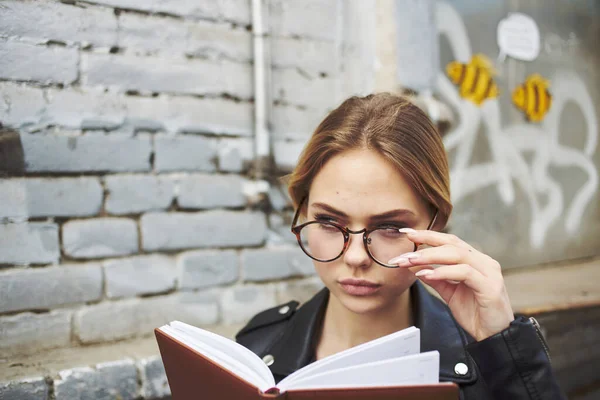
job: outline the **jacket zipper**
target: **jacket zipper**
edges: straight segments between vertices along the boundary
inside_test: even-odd
[[[541,327],[537,320],[533,317],[530,317],[529,319],[533,325],[535,329],[537,335],[542,345],[550,363],[551,363],[551,358],[549,353],[549,349],[546,340],[545,340],[541,331]]]

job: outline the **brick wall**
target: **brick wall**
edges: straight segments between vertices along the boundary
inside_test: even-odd
[[[292,166],[304,142],[326,111],[350,93],[369,92],[373,62],[362,57],[360,37],[345,38],[344,20],[359,21],[364,13],[358,2],[266,0],[272,83],[271,132],[275,171],[267,199],[257,202],[248,189],[253,182],[253,63],[250,0],[148,0],[28,1],[7,0],[0,2],[0,122],[7,132],[17,132],[22,154],[23,174],[0,179],[0,398],[136,398],[158,398],[168,394],[159,358],[130,356],[96,364],[84,357],[69,368],[43,370],[39,375],[23,376],[11,372],[40,351],[86,349],[151,338],[153,328],[175,319],[201,326],[239,326],[256,312],[292,298],[306,296],[318,288],[310,260],[301,253],[289,232],[290,206],[284,189],[275,184],[276,178]],[[343,61],[352,61],[352,68],[342,68]],[[348,80],[349,73],[362,79]]]

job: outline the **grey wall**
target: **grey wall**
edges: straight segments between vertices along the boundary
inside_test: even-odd
[[[481,248],[500,261],[505,268],[517,267],[596,256],[600,254],[600,194],[599,187],[600,153],[598,147],[600,116],[600,53],[596,44],[600,31],[600,5],[596,2],[555,0],[542,2],[520,1],[459,1],[437,2],[437,24],[440,41],[440,67],[436,92],[455,112],[455,124],[444,139],[451,160],[452,192],[455,209],[449,228],[455,233]],[[500,95],[497,99],[487,101],[480,107],[460,98],[456,88],[444,74],[447,63],[454,60],[467,61],[475,53],[484,53],[495,65]],[[538,58],[530,62],[508,58],[502,63],[497,61],[499,50],[496,40],[496,27],[510,12],[522,12],[532,17],[540,28],[541,50]],[[512,105],[511,92],[533,73],[539,73],[549,80],[554,103],[541,123],[526,122],[523,113]]]
[[[266,45],[270,52],[270,128],[275,162],[270,191],[260,202],[253,196],[254,110],[252,24],[249,0],[200,1],[186,0],[11,1],[0,2],[0,114],[3,175],[0,182],[0,398],[110,398],[161,397],[169,394],[158,358],[130,348],[152,341],[153,328],[176,319],[200,326],[239,326],[259,311],[296,297],[309,295],[319,288],[310,260],[299,250],[289,229],[289,203],[276,179],[293,165],[302,146],[324,114],[349,94],[371,92],[373,64],[368,55],[372,51],[356,31],[372,29],[374,20],[361,2],[265,1]],[[57,357],[63,360],[72,348],[78,355],[74,362],[48,363],[35,359],[35,353],[65,349]],[[117,362],[101,363],[87,354],[100,346]],[[342,66],[350,59],[352,68]]]

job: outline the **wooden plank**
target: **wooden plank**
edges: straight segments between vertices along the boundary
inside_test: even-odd
[[[525,314],[534,314],[567,309],[600,305],[600,258],[564,265],[557,265],[529,268],[517,268],[504,271],[504,278],[514,311]]]

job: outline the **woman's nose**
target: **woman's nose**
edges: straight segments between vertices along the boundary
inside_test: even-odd
[[[349,266],[355,268],[361,268],[368,267],[371,263],[371,259],[364,246],[362,233],[358,235],[350,235],[348,246],[344,255],[344,262]]]

